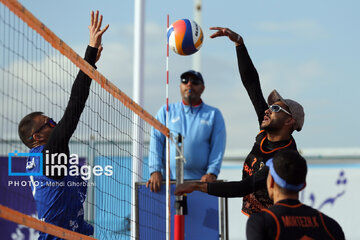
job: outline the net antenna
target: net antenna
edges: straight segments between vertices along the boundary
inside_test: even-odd
[[[194,18],[195,22],[199,24],[199,26],[202,26],[202,0],[194,0]],[[199,72],[201,71],[201,53],[199,50],[198,53],[193,55],[193,69]]]
[[[169,240],[171,239],[171,205],[170,196],[171,192],[170,171],[170,142],[175,145],[176,150],[176,154],[180,157],[185,164],[186,160],[183,153],[183,148],[178,145],[178,136],[175,137],[170,131],[166,139],[166,207],[166,239]],[[168,125],[169,117],[169,43],[167,38],[167,45],[166,68],[166,124],[166,128],[169,129],[169,123]],[[169,14],[167,14],[167,32],[169,28]]]
[[[170,210],[171,212],[170,193],[170,148],[169,137],[167,137],[166,140],[166,207],[166,236],[166,240],[170,240],[171,238],[171,215]],[[169,43],[167,39],[166,44],[167,42],[167,47],[166,68],[166,126],[168,129],[169,123],[168,125],[169,117]],[[167,31],[169,28],[169,14],[167,14]]]

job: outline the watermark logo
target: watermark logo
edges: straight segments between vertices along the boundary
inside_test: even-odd
[[[15,150],[14,153],[8,153],[8,170],[9,176],[55,176],[80,176],[84,180],[89,180],[92,175],[97,176],[105,175],[106,176],[113,176],[113,168],[110,164],[104,167],[100,165],[90,166],[85,164],[81,165],[77,154],[72,154],[68,157],[65,153],[51,153],[51,155],[47,149],[43,155],[43,153],[20,153]],[[26,166],[27,172],[13,172],[12,167],[12,161],[16,158],[23,158],[26,157],[27,161]]]
[[[16,149],[13,153],[9,153],[8,156],[8,175],[11,176],[42,176],[43,174],[43,154],[41,153],[19,153]],[[39,171],[37,172],[13,172],[12,169],[12,161],[16,158],[24,158],[24,157],[33,159],[31,160],[33,161],[28,162],[26,168],[33,168],[35,164],[34,159],[34,158],[38,158],[39,160]]]

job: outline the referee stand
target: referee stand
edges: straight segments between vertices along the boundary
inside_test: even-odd
[[[171,240],[184,240],[213,239],[228,240],[227,202],[227,198],[221,198],[196,191],[186,196],[174,196],[175,186],[184,182],[184,163],[186,163],[184,156],[184,138],[180,134],[176,136],[171,136],[171,143],[175,144],[176,150],[175,161],[176,159],[176,180],[171,182],[170,192],[171,211],[170,215],[171,219]],[[166,209],[166,205],[164,201],[166,197],[165,181],[163,181],[160,191],[156,193],[150,192],[146,186],[146,182],[136,182],[136,209],[137,207],[136,220],[137,225],[136,234],[136,239],[144,240],[149,239],[166,239],[166,219],[165,215]],[[195,180],[187,180],[190,182]]]

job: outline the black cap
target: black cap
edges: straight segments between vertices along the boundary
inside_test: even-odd
[[[204,84],[204,81],[202,76],[201,73],[193,70],[189,70],[189,71],[182,73],[180,77],[182,78],[180,79],[185,79],[190,75],[194,76],[195,77],[199,80]]]
[[[280,101],[284,103],[284,104],[288,106],[293,119],[295,119],[294,129],[298,131],[301,131],[302,128],[304,123],[304,110],[302,106],[297,102],[293,100],[289,99],[285,99],[281,97],[279,93],[274,89],[269,95],[268,98],[268,104],[271,105],[278,101]]]

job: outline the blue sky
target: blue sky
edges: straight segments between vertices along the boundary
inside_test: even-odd
[[[227,150],[250,149],[258,131],[257,120],[253,108],[241,83],[238,71],[234,44],[227,39],[210,39],[210,26],[226,26],[242,35],[254,63],[259,73],[265,99],[272,89],[277,89],[284,98],[290,98],[299,102],[304,106],[306,117],[303,131],[294,133],[299,148],[337,148],[360,147],[356,128],[360,114],[357,108],[359,102],[357,98],[359,89],[360,64],[359,30],[358,32],[360,2],[355,0],[345,1],[301,1],[297,2],[281,0],[275,1],[248,1],[231,0],[227,1],[203,1],[203,13],[202,26],[205,36],[204,43],[200,51],[202,62],[201,71],[205,79],[206,90],[203,96],[204,102],[217,107],[222,111],[227,126],[228,140]],[[128,95],[132,97],[133,55],[133,34],[134,10],[133,1],[104,1],[66,0],[60,1],[38,0],[28,1],[22,0],[21,3],[82,56],[88,40],[89,11],[98,9],[104,16],[104,24],[110,23],[110,27],[103,39],[104,51],[97,69]],[[165,101],[166,14],[170,14],[170,22],[183,18],[193,18],[193,1],[171,1],[160,0],[146,2],[145,69],[144,108],[154,115]],[[170,73],[170,102],[180,101],[179,86],[179,75],[192,67],[191,57],[178,56],[171,52],[169,65]]]

